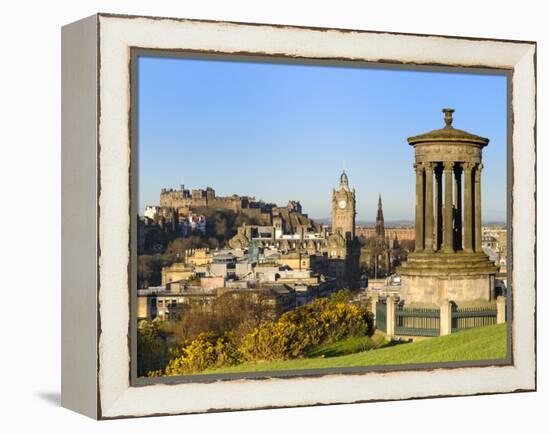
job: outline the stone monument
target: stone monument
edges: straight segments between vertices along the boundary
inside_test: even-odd
[[[439,304],[444,300],[452,300],[456,302],[489,301],[494,300],[494,282],[497,268],[482,250],[481,203],[482,148],[486,146],[490,140],[452,127],[454,109],[443,109],[445,116],[445,128],[408,138],[408,143],[415,149],[416,192],[415,249],[397,271],[402,277],[401,298],[407,303],[430,303]]]

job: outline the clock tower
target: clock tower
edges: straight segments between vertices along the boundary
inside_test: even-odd
[[[338,189],[333,189],[332,204],[332,233],[340,232],[343,237],[347,240],[355,240],[355,226],[356,210],[355,189],[350,190],[347,174],[343,171],[340,177],[340,183]]]

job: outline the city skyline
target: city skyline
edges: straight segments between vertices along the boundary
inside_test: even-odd
[[[142,57],[139,62],[138,102],[139,118],[139,211],[143,211],[145,205],[157,205],[161,188],[179,188],[180,183],[191,189],[213,187],[219,196],[237,194],[283,205],[290,200],[300,201],[305,212],[315,219],[330,218],[331,196],[343,168],[348,173],[351,188],[357,189],[357,221],[374,221],[379,193],[383,197],[386,220],[414,220],[414,171],[411,164],[413,150],[406,142],[407,137],[443,127],[442,107],[455,108],[455,127],[490,138],[489,146],[484,150],[483,221],[506,221],[506,78],[502,75],[481,75],[307,65]]]

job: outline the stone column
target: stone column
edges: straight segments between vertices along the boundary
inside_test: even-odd
[[[506,321],[506,298],[503,296],[498,296],[497,299],[496,303],[497,307],[497,316],[496,320],[497,324],[505,323]]]
[[[465,251],[472,252],[473,248],[472,233],[473,229],[472,210],[473,204],[472,197],[473,199],[472,190],[472,174],[473,164],[468,162],[463,163],[464,175],[464,238],[463,247]]]
[[[452,333],[452,309],[453,305],[451,301],[445,299],[440,305],[440,336],[449,335]]]
[[[423,217],[424,205],[423,176],[424,168],[422,163],[416,163],[414,166],[416,173],[416,204],[415,227],[415,251],[422,251],[424,248]]]
[[[455,245],[454,247],[455,251],[463,249],[462,248],[462,185],[461,176],[462,172],[462,168],[460,163],[455,166],[455,218],[454,222],[455,232]]]
[[[429,252],[433,252],[434,248],[434,227],[433,198],[433,163],[427,163],[426,167],[425,176],[425,242],[424,249]]]
[[[475,237],[474,235],[475,243],[475,252],[482,252],[481,241],[482,236],[481,221],[481,171],[484,166],[480,163],[476,166],[475,175],[475,189],[474,193],[475,203]]]
[[[400,298],[394,295],[392,295],[387,297],[386,302],[386,335],[392,339],[395,335],[396,313],[396,306]]]
[[[377,309],[377,305],[379,301],[379,294],[376,293],[371,296],[371,306],[370,308],[373,315],[374,325],[377,325],[377,320],[376,315]]]
[[[444,190],[445,198],[444,219],[443,242],[443,251],[448,252],[453,252],[453,224],[452,211],[453,207],[452,194],[452,179],[454,162],[443,162],[444,168],[445,186]]]
[[[442,209],[443,209],[442,205],[443,201],[442,194],[443,191],[442,186],[442,169],[439,163],[435,163],[438,165],[435,168],[435,184],[436,182],[435,191],[435,250],[437,251],[441,248],[442,240],[443,222]]]

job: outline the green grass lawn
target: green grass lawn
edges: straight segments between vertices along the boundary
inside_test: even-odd
[[[382,332],[376,332],[372,337],[364,336],[353,337],[333,343],[321,345],[309,351],[307,355],[308,358],[331,357],[341,356],[370,350],[383,347],[389,343]]]
[[[218,373],[252,372],[327,368],[425,363],[498,359],[506,358],[506,323],[492,326],[463,331],[451,335],[414,342],[385,346],[383,340],[374,345],[366,340],[372,338],[353,338],[333,344],[320,347],[310,353],[308,358],[267,362],[251,362],[229,367],[209,370],[201,373]],[[361,348],[372,348],[378,346],[382,347],[361,352]],[[378,339],[375,334],[372,339]],[[359,348],[360,352],[353,352]]]

